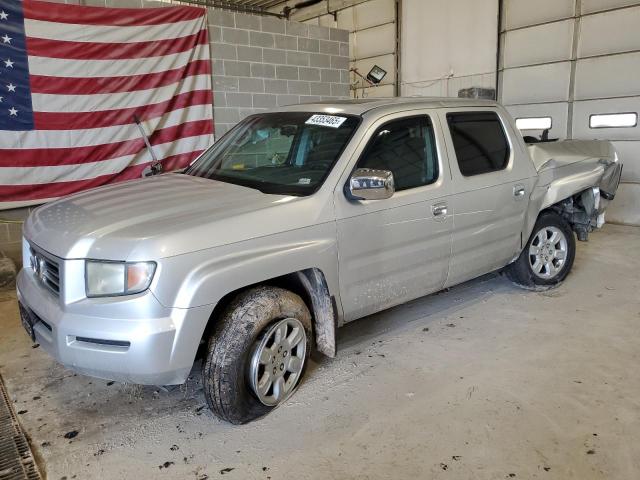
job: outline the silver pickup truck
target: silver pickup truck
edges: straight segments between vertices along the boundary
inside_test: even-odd
[[[261,416],[286,400],[299,384],[312,349],[331,357],[335,355],[337,326],[499,269],[525,288],[549,288],[563,281],[570,271],[575,256],[575,234],[580,241],[604,222],[604,209],[617,190],[622,166],[611,144],[605,141],[524,142],[510,115],[496,102],[464,99],[406,99],[399,98],[295,105],[248,117],[208,149],[187,170],[100,188],[43,205],[31,214],[24,226],[24,266],[16,282],[22,320],[31,338],[65,366],[91,376],[127,382],[162,385],[179,384],[186,380],[199,350],[203,353],[203,380],[206,399],[213,412],[231,423],[244,423]]]

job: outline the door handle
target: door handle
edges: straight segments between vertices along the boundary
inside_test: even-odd
[[[445,204],[435,204],[433,205],[432,206],[432,214],[436,217],[441,217],[446,215],[447,213],[447,205]]]
[[[522,185],[515,185],[513,189],[513,195],[516,197],[522,197],[524,196],[526,191],[524,186]]]

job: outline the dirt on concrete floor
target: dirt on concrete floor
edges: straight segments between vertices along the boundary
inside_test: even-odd
[[[496,273],[348,325],[340,331],[338,358],[312,365],[302,386],[287,404],[258,422],[240,427],[219,422],[207,409],[201,388],[200,364],[195,365],[189,382],[168,392],[158,388],[119,384],[76,375],[58,365],[41,350],[33,347],[20,325],[14,293],[5,293],[0,300],[0,369],[24,426],[50,479],[208,479],[428,479],[640,479],[640,228],[609,226],[591,236],[589,243],[579,243],[573,272],[560,288],[545,292],[522,291]]]

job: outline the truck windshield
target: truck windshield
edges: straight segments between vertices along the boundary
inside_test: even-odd
[[[309,112],[281,112],[254,115],[246,118],[217,142],[183,173],[187,174],[242,185],[272,194],[310,195],[320,187],[340,155],[359,123],[360,117],[345,115],[331,115]]]

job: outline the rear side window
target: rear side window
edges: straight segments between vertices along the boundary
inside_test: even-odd
[[[457,158],[458,163],[461,173],[465,176],[472,176],[501,170],[507,167],[509,156],[509,145],[498,116],[495,112],[465,112],[461,113],[447,113],[447,119]]]
[[[430,119],[426,116],[419,116],[390,121],[377,129],[373,135],[363,155],[358,162],[357,168],[365,168],[387,170],[393,173],[396,191],[414,188],[435,182],[438,177],[438,168],[436,148],[433,129]]]

